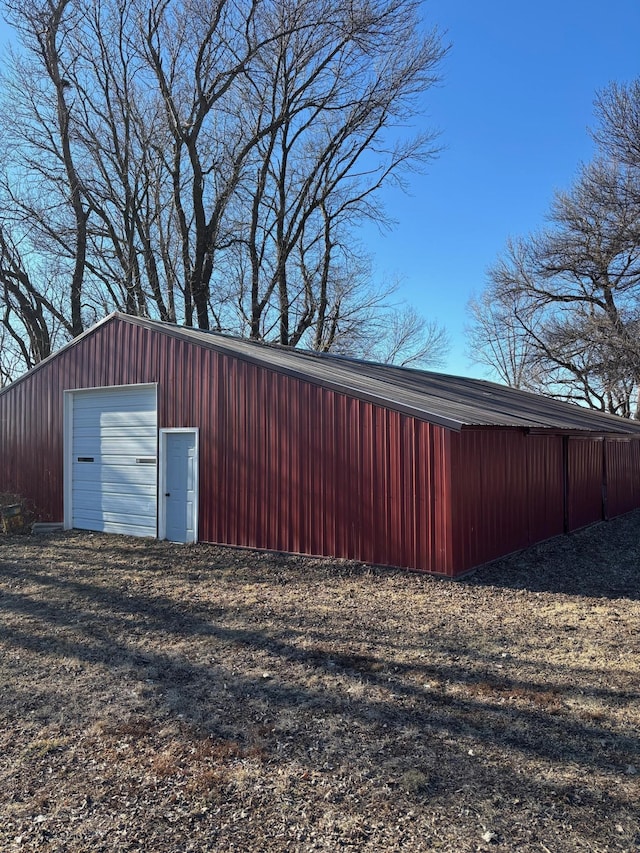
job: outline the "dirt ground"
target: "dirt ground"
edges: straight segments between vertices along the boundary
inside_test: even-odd
[[[640,851],[640,513],[636,513],[496,562],[459,583],[355,564],[197,545],[192,547],[89,533],[0,537],[0,851],[22,851],[185,853],[189,851],[541,851]]]

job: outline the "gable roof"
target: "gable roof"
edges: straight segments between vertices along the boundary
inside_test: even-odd
[[[33,369],[38,369],[63,351],[78,344],[106,323],[125,322],[227,354],[256,365],[412,415],[454,430],[494,426],[526,429],[611,434],[640,435],[640,422],[626,419],[488,381],[369,362],[329,353],[319,353],[259,342],[114,312]]]

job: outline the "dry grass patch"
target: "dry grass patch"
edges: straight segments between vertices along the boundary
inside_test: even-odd
[[[77,533],[0,539],[0,850],[43,853],[234,851],[624,851],[640,851],[640,569],[640,512],[502,560],[457,583],[349,563]]]

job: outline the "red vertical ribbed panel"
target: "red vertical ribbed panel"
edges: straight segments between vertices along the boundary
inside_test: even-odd
[[[454,438],[455,455],[454,472],[455,487],[453,516],[456,534],[455,562],[457,570],[464,570],[525,546],[528,542],[528,528],[526,504],[521,498],[527,487],[527,473],[525,437],[520,431],[473,430],[462,432]]]
[[[630,511],[637,506],[640,495],[640,483],[636,462],[638,446],[638,441],[611,440],[607,438],[605,442],[606,500],[606,512],[608,519]]]
[[[445,430],[324,388],[214,353],[207,378],[209,389],[217,389],[207,406],[199,406],[201,458],[201,536],[203,540],[297,552],[330,555],[446,573],[449,550],[438,538],[442,528],[433,524],[435,488],[431,468],[436,442],[442,443]],[[444,501],[438,501],[440,515],[446,511]]]
[[[61,520],[63,516],[62,495],[62,432],[63,404],[62,393],[52,393],[49,378],[50,371],[35,371],[27,380],[7,389],[0,397],[0,491],[18,494],[24,496],[44,520]]]
[[[570,437],[568,441],[567,480],[568,521],[569,532],[601,520],[603,516],[604,460],[603,440]]]
[[[557,435],[532,434],[525,437],[527,463],[528,467],[526,497],[529,525],[529,544],[534,544],[564,533],[564,479],[562,437]]]
[[[520,430],[487,429],[483,430],[464,430],[453,437],[453,485],[452,516],[454,521],[455,569],[457,573],[561,533],[563,529],[563,481],[562,440],[559,436],[529,435]]]
[[[452,448],[456,433],[429,425],[433,436],[430,451],[430,464],[428,502],[428,512],[431,519],[431,542],[434,549],[433,554],[434,565],[441,567],[437,570],[449,576],[453,576],[461,571],[455,562],[454,539],[458,532],[455,527],[452,511],[453,499],[453,485],[455,475]]]

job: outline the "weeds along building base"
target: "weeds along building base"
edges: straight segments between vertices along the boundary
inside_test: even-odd
[[[114,313],[0,392],[0,491],[16,493],[31,501],[42,521],[64,522],[65,527],[162,538],[180,542],[202,541],[368,561],[454,577],[487,561],[551,537],[640,507],[640,424],[479,380],[399,368],[257,343]]]

